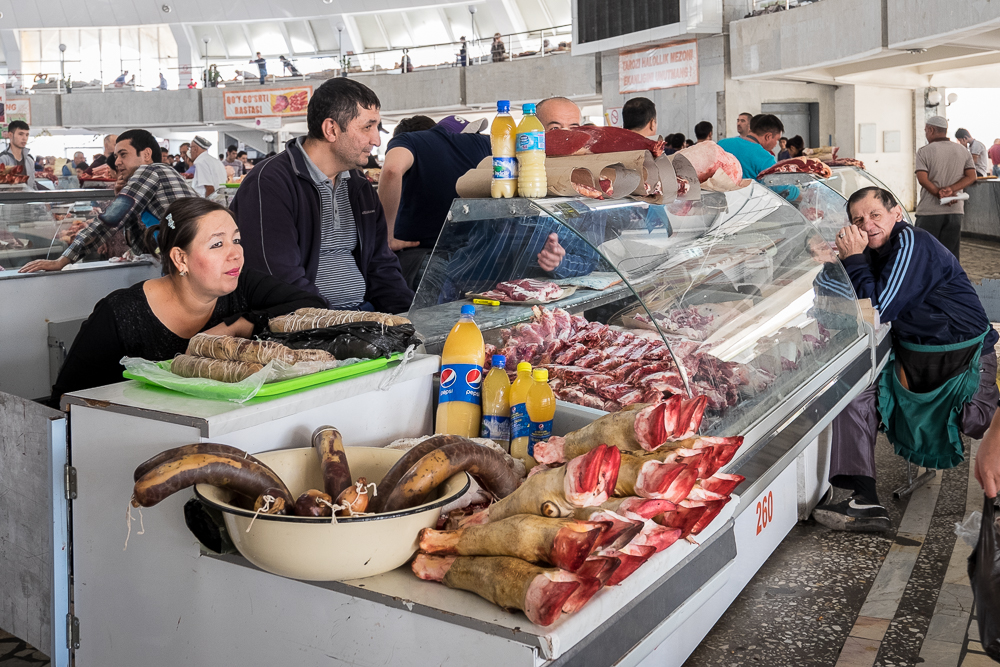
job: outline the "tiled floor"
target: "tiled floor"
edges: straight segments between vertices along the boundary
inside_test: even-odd
[[[882,437],[878,449],[879,493],[892,518],[893,529],[887,534],[846,534],[828,530],[810,521],[800,522],[790,533],[686,663],[685,667],[764,665],[771,667],[802,666],[852,667],[897,667],[916,665],[927,667],[984,667],[997,664],[982,652],[965,567],[971,548],[955,538],[954,523],[962,521],[967,511],[982,508],[982,495],[971,474],[968,462],[942,474],[907,501],[893,501],[891,491],[906,481],[906,466]],[[963,244],[962,262],[972,281],[1000,277],[1000,244],[972,240]],[[48,667],[48,658],[0,629],[0,667]]]

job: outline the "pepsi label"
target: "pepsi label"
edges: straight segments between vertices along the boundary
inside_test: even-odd
[[[447,364],[442,367],[440,377],[439,404],[454,401],[459,401],[477,404],[481,404],[481,392],[483,377],[483,370],[481,366],[469,364]]]
[[[526,404],[522,403],[511,406],[511,439],[525,437],[529,437],[531,428],[531,423],[527,413]]]
[[[528,450],[528,455],[533,457],[533,453],[534,447],[537,443],[547,441],[552,435],[552,420],[540,422],[530,422],[530,426]]]

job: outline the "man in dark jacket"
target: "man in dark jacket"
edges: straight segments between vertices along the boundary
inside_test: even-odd
[[[240,227],[246,267],[265,272],[306,290],[321,295],[333,309],[372,309],[396,314],[408,310],[413,294],[403,279],[397,257],[389,250],[385,215],[373,188],[359,169],[366,165],[372,148],[379,145],[380,101],[370,89],[350,78],[330,79],[315,91],[307,111],[308,136],[289,141],[284,152],[257,164],[244,179],[231,206]]]
[[[955,257],[932,234],[907,224],[893,195],[884,189],[869,186],[852,195],[847,206],[852,225],[838,232],[837,244],[841,259],[859,299],[871,299],[881,321],[892,322],[893,353],[880,378],[856,397],[833,421],[830,484],[852,491],[852,498],[816,507],[813,517],[820,523],[834,529],[877,532],[890,529],[889,517],[876,494],[874,452],[878,427],[881,422],[896,452],[915,464],[936,469],[956,466],[964,457],[960,433],[981,439],[996,411],[999,394],[996,382],[997,359],[994,347],[998,339],[970,281]]]

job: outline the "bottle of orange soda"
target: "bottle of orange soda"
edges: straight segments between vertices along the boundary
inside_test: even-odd
[[[448,335],[442,353],[442,362],[435,434],[452,434],[470,438],[479,436],[481,419],[481,394],[485,356],[483,336],[474,320],[475,305],[463,305],[461,309],[461,317]]]
[[[515,458],[521,459],[528,467],[529,461],[534,465],[528,454],[529,448],[530,420],[527,413],[526,406],[527,395],[532,383],[532,367],[530,363],[522,361],[516,366],[517,376],[511,387],[509,394],[511,421],[511,439],[510,454]]]
[[[516,158],[516,125],[510,114],[510,102],[506,100],[500,100],[497,104],[498,113],[491,126],[491,144],[493,160],[493,175],[491,183],[491,198],[512,198],[516,196],[518,181],[518,166]]]
[[[482,410],[482,422],[481,437],[491,439],[509,453],[510,445],[510,411],[509,394],[511,384],[505,369],[506,359],[504,355],[492,355],[491,361],[492,367],[486,376],[483,383]]]
[[[540,442],[548,440],[552,434],[552,427],[556,406],[554,394],[548,384],[548,371],[544,369],[535,369],[532,373],[533,381],[527,395],[526,405],[530,426],[527,468],[533,467],[535,463],[533,458],[534,446]]]

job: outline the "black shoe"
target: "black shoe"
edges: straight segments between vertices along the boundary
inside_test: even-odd
[[[891,524],[888,514],[883,506],[876,504],[869,504],[865,501],[855,497],[833,504],[818,505],[813,512],[813,517],[818,523],[834,530],[843,530],[857,532],[884,532],[890,530]]]

